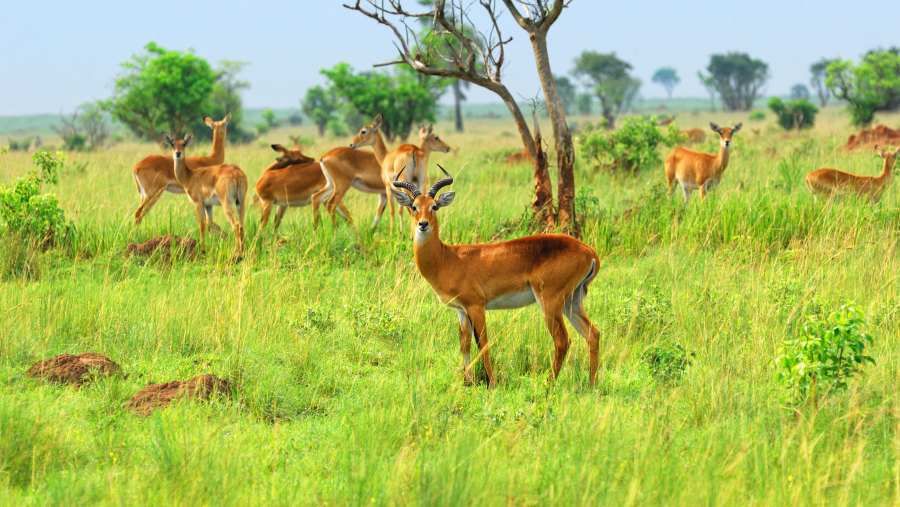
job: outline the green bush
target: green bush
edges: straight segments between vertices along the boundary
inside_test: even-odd
[[[587,124],[583,134],[576,136],[576,142],[581,156],[588,160],[597,169],[606,169],[633,174],[643,167],[655,167],[661,165],[661,157],[657,150],[658,145],[673,146],[680,142],[681,135],[676,125],[670,124],[664,129],[660,128],[656,117],[643,118],[629,117],[624,120],[621,127],[614,131],[607,130],[602,123],[595,125]]]
[[[750,113],[748,119],[752,121],[761,121],[765,119],[766,115],[764,111],[760,109],[755,109],[754,111]]]
[[[40,171],[33,171],[27,175],[14,180],[12,184],[0,186],[0,236],[15,234],[43,245],[53,240],[57,232],[65,231],[69,226],[54,194],[40,194],[42,183],[54,184],[58,182],[58,170],[64,166],[65,154],[59,151],[55,156],[45,151],[38,151],[33,156],[33,161]]]
[[[85,151],[87,148],[87,136],[80,134],[73,134],[65,136],[64,141],[64,146],[66,150],[73,151]]]
[[[795,128],[804,129],[813,128],[815,121],[815,117],[819,110],[816,106],[805,99],[800,99],[785,103],[778,97],[772,97],[768,103],[769,107],[775,114],[778,120],[779,125],[786,130],[791,130]]]
[[[786,401],[796,404],[809,399],[813,405],[817,404],[819,394],[826,394],[846,388],[848,381],[860,372],[864,363],[875,364],[874,358],[864,354],[866,347],[872,343],[872,337],[864,332],[866,322],[863,314],[852,305],[844,305],[823,320],[809,316],[800,337],[784,341],[778,350],[774,365],[776,369],[776,381],[786,389]]]
[[[691,364],[695,355],[693,351],[686,349],[678,343],[670,343],[672,344],[654,346],[650,347],[642,354],[641,359],[648,367],[651,375],[659,383],[674,383],[682,379],[687,369]]]

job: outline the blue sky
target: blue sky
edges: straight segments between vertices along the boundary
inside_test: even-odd
[[[325,82],[319,71],[343,60],[362,70],[396,55],[390,31],[359,14],[342,8],[340,0],[179,2],[90,1],[81,2],[45,0],[37,3],[5,1],[0,26],[0,116],[68,112],[83,102],[109,97],[121,64],[152,40],[169,49],[192,50],[212,63],[225,59],[251,62],[240,76],[252,84],[244,94],[245,107],[296,107],[308,87]],[[674,96],[705,97],[705,92],[696,79],[697,71],[706,68],[710,54],[741,50],[769,63],[771,78],[764,91],[770,94],[786,94],[794,83],[808,83],[810,63],[824,56],[856,59],[869,48],[899,45],[900,0],[845,2],[821,1],[675,2],[671,1],[617,2],[574,0],[550,31],[549,48],[555,74],[569,73],[573,60],[582,50],[611,51],[632,64],[634,74],[645,82],[640,93],[647,98],[664,97],[664,90],[649,79],[659,66],[674,66],[682,79]],[[508,50],[504,81],[514,94],[529,98],[540,90],[529,40],[508,14],[500,20],[504,35],[515,37]],[[472,88],[469,93],[472,102],[497,102],[492,93]],[[407,8],[415,7],[415,0],[405,0]]]

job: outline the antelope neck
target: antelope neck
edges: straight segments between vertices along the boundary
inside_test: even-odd
[[[381,165],[388,152],[382,135],[380,130],[375,130],[375,134],[374,138],[373,147],[375,155],[377,162]]]
[[[420,241],[418,238],[418,230],[414,235],[414,260],[421,274],[429,281],[436,280],[440,274],[445,255],[448,249],[447,245],[443,244],[439,237],[439,228],[437,222],[431,224],[431,229],[427,237]]]
[[[181,158],[177,158],[173,156],[174,162],[174,171],[176,179],[183,187],[189,181],[193,172],[187,166],[185,162],[185,158],[184,154]]]
[[[224,153],[224,149],[225,135],[220,134],[220,129],[216,128],[213,133],[213,143],[211,156],[214,157]]]

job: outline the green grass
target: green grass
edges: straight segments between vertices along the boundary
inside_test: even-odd
[[[184,196],[165,195],[137,230],[130,221],[139,198],[130,174],[134,162],[159,148],[127,143],[99,153],[73,153],[55,191],[77,229],[59,248],[42,253],[0,243],[0,504],[230,504],[363,503],[666,504],[890,504],[900,502],[900,340],[900,261],[897,250],[900,208],[895,188],[876,206],[850,199],[829,203],[815,201],[801,184],[804,173],[822,166],[875,175],[882,165],[873,153],[844,154],[837,150],[851,131],[838,110],[826,110],[812,133],[784,135],[764,121],[758,138],[744,125],[721,185],[704,203],[697,197],[683,210],[678,196],[666,196],[662,167],[642,172],[634,179],[614,178],[579,165],[577,182],[600,202],[586,209],[585,241],[601,255],[601,269],[588,294],[585,310],[602,332],[599,386],[589,386],[587,348],[576,336],[558,382],[546,386],[554,346],[536,307],[488,313],[493,359],[499,383],[495,390],[463,384],[455,313],[441,306],[413,263],[410,240],[398,231],[368,231],[378,199],[351,191],[346,200],[360,231],[326,222],[314,231],[310,208],[288,210],[278,243],[258,228],[259,210],[248,210],[249,251],[243,263],[231,264],[231,233],[210,237],[209,253],[197,262],[126,257],[124,244],[167,233],[196,236],[198,227]],[[440,214],[443,239],[449,243],[494,241],[528,234],[522,221],[530,202],[530,167],[505,167],[499,154],[519,146],[512,124],[488,120],[470,123],[466,134],[455,134],[447,122],[434,127],[456,150],[431,156],[454,174],[457,200]],[[782,405],[771,362],[781,341],[797,334],[805,315],[827,312],[851,300],[866,312],[876,363],[844,391],[794,411]],[[234,402],[180,403],[144,419],[124,409],[130,396],[149,383],[188,378],[210,372],[237,384]],[[128,378],[103,379],[80,389],[48,385],[22,376],[31,363],[52,354],[98,351],[120,363]],[[696,353],[680,383],[658,385],[639,356],[649,347],[676,342]],[[274,156],[265,145],[228,146],[227,160],[244,168],[252,184]],[[719,114],[678,119],[683,128],[745,120],[741,115]],[[0,160],[12,177],[31,169],[29,156],[15,151]],[[306,151],[317,155],[345,140],[323,140]],[[263,141],[287,143],[288,130],[277,130]]]

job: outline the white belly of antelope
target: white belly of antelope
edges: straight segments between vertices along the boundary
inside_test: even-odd
[[[206,206],[222,205],[217,195],[216,194],[212,194],[212,195],[203,200],[203,204]]]
[[[523,291],[504,294],[488,301],[485,306],[485,310],[502,309],[513,309],[523,307],[535,303],[536,301],[534,293],[529,286]]]

